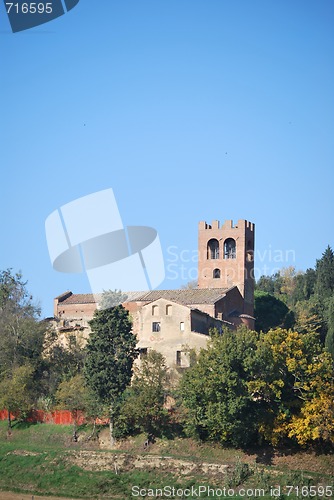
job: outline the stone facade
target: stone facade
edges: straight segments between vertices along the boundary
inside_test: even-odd
[[[161,352],[164,356],[169,367],[176,368],[184,368],[189,366],[189,351],[192,347],[197,349],[206,347],[209,332],[210,328],[216,328],[221,331],[222,322],[213,318],[205,313],[196,309],[192,309],[187,306],[161,298],[143,306],[139,312],[138,346],[141,356],[146,354],[148,350],[152,349]]]

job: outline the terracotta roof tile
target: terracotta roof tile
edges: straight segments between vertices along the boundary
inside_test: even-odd
[[[63,304],[83,304],[94,303],[96,302],[93,294],[72,294],[72,295],[66,298],[66,299],[60,302]]]
[[[186,289],[164,290],[154,290],[146,292],[124,292],[127,297],[126,302],[151,302],[162,298],[182,304],[186,305],[199,304],[214,304],[223,297],[230,288],[223,288],[201,289]],[[64,300],[63,299],[62,304],[81,304],[96,303],[100,301],[101,294],[73,294]]]
[[[151,302],[162,298],[172,301],[180,303],[185,305],[198,304],[213,304],[222,298],[226,293],[228,289],[220,288],[215,289],[188,289],[166,290],[155,290],[147,292],[142,295],[135,300],[140,301]]]

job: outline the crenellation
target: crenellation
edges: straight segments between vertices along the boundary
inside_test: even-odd
[[[206,229],[211,230],[212,228],[212,226],[205,221],[200,221],[199,224],[199,230],[208,230]]]
[[[254,232],[254,225],[255,227],[254,223],[251,222],[246,220],[245,223],[246,221],[246,228],[250,230],[252,232]]]
[[[232,229],[234,228],[233,221],[234,220],[225,220],[221,228],[221,229],[225,230]]]

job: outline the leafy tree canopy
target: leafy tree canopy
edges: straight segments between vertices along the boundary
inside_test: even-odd
[[[256,330],[265,332],[272,328],[279,326],[291,326],[293,319],[289,313],[289,309],[283,301],[268,293],[259,291],[255,291],[255,308],[254,306],[255,323]]]
[[[34,303],[26,288],[26,282],[23,281],[20,273],[14,274],[10,270],[0,272],[0,380],[6,378],[11,378],[16,368],[26,365],[31,365],[36,371],[42,362],[42,355],[44,347],[44,341],[48,326],[45,322],[38,322],[39,308]]]
[[[325,341],[325,345],[328,350],[331,354],[334,360],[334,295],[328,300],[327,319],[328,329]]]
[[[286,304],[291,311],[284,321],[281,325],[287,327],[293,327],[301,333],[310,330],[317,331],[320,335],[321,341],[327,345],[330,352],[333,352],[332,344],[333,346],[331,321],[332,315],[330,306],[331,300],[334,295],[334,253],[330,246],[328,246],[321,258],[316,261],[315,269],[310,268],[304,272],[297,272],[294,267],[284,268],[271,276],[261,276],[256,285],[256,291],[269,293]],[[265,330],[269,327],[273,328],[281,323],[276,323],[274,318],[267,316],[268,309],[266,306],[264,311],[260,310],[256,328]],[[257,301],[259,296],[255,295],[255,305],[264,306]],[[267,322],[265,325],[261,324],[262,321]]]
[[[316,272],[315,293],[323,300],[330,297],[334,294],[334,254],[332,249],[328,246],[323,254],[321,259],[317,260],[316,265]]]
[[[186,428],[189,433],[202,439],[216,440],[226,445],[242,446],[263,439],[272,444],[276,444],[292,439],[301,444],[324,441],[334,444],[334,428],[332,424],[328,425],[328,416],[332,410],[334,397],[334,381],[333,364],[330,356],[321,346],[318,335],[313,332],[301,334],[290,330],[277,328],[266,333],[259,334],[243,329],[233,332],[226,331],[220,336],[214,336],[207,350],[201,350],[197,363],[186,372],[181,383],[181,394],[186,411]]]
[[[136,348],[136,338],[132,331],[132,326],[128,311],[127,312],[121,304],[112,308],[100,310],[96,311],[93,318],[90,322],[92,332],[89,338],[86,348],[86,356],[84,373],[87,384],[92,390],[102,405],[108,405],[110,409],[110,439],[112,446],[114,443],[114,419],[116,408],[119,403],[121,396],[131,381],[133,363],[138,354]]]
[[[243,329],[237,333],[226,330],[221,336],[213,335],[212,340],[207,350],[201,350],[196,364],[187,371],[182,378],[180,392],[187,411],[186,426],[188,433],[201,439],[207,439],[237,446],[246,445],[253,439],[255,431],[255,423],[252,412],[253,401],[247,387],[247,379],[246,374],[248,359],[254,351],[256,343],[257,334]]]
[[[33,388],[33,375],[34,369],[29,365],[23,365],[12,369],[11,377],[7,377],[3,379],[0,385],[0,408],[8,410],[8,427],[11,428],[11,413],[20,415],[25,414],[31,409],[34,395]]]
[[[119,305],[126,301],[126,300],[128,296],[120,290],[108,290],[103,292],[101,299],[100,305],[100,309],[108,309]]]
[[[126,392],[121,408],[119,420],[120,420],[120,427],[127,431],[137,431],[146,432],[148,436],[155,436],[160,435],[166,430],[169,419],[168,411],[164,408],[165,398],[169,388],[169,382],[168,371],[163,354],[152,350],[141,360],[140,366],[136,366],[134,370],[134,377],[131,386]]]
[[[21,317],[37,318],[40,314],[40,308],[33,303],[33,298],[28,292],[26,287],[27,283],[23,281],[22,273],[13,273],[11,269],[8,269],[4,271],[0,271],[0,311],[2,317],[9,314],[18,315]]]
[[[95,312],[93,319],[90,322],[92,332],[90,336],[86,347],[85,376],[88,384],[94,391],[98,395],[101,402],[113,404],[124,391],[131,381],[133,361],[137,357],[136,342],[136,338],[132,331],[132,326],[129,314],[121,305],[109,309],[99,310]]]

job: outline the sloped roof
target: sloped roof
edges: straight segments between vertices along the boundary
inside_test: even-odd
[[[72,294],[66,297],[65,293],[57,297],[58,300],[63,304],[81,304],[96,303],[96,301],[93,294],[73,294],[72,292]],[[62,296],[64,296],[64,294],[66,298],[62,301]]]
[[[172,301],[185,305],[196,304],[213,304],[222,298],[227,292],[228,288],[218,288],[214,289],[187,289],[165,290],[154,290],[143,293],[139,298],[131,300],[150,302],[163,298]]]
[[[154,290],[146,292],[123,292],[127,297],[126,302],[151,302],[162,298],[182,304],[186,305],[197,304],[214,304],[223,297],[230,288],[214,288],[210,289],[187,289],[165,290]],[[67,296],[68,292],[57,297],[62,304],[85,304],[98,302],[101,296],[100,294],[73,294]],[[67,298],[61,300],[63,296]]]

